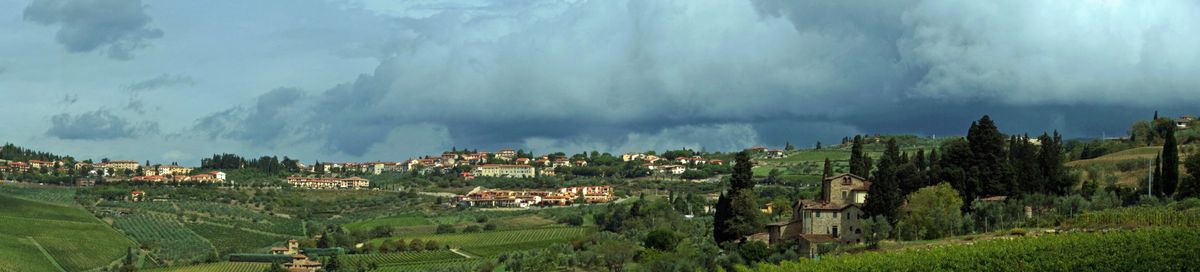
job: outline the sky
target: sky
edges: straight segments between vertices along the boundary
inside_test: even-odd
[[[250,1],[0,0],[0,133],[0,141],[81,158],[104,158],[199,165],[199,159],[217,153],[288,156],[306,161],[397,161],[454,148],[493,150],[508,147],[543,153],[599,150],[613,153],[684,148],[728,152],[755,145],[808,147],[819,141],[829,144],[853,134],[963,135],[972,121],[989,114],[1005,133],[1031,133],[1056,130],[1071,138],[1124,135],[1133,121],[1150,118],[1156,110],[1166,117],[1197,113],[1200,91],[1200,1],[1039,0],[985,1],[890,0],[886,1],[725,0],[577,0],[555,1],[503,0],[272,0]]]

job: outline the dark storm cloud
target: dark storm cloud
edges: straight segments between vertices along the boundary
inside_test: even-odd
[[[116,115],[105,109],[100,109],[95,111],[87,112],[76,115],[62,113],[51,117],[51,127],[45,134],[56,138],[68,140],[106,140],[128,138],[133,138],[138,136],[158,133],[158,123],[147,122],[140,124],[136,124]]]
[[[195,81],[189,76],[183,75],[161,74],[155,77],[145,80],[132,83],[123,87],[126,89],[133,92],[137,92],[157,89],[175,86],[188,86],[195,85]]]
[[[202,120],[199,126],[225,128],[267,123],[280,127],[271,131],[294,131],[330,150],[359,157],[394,135],[407,133],[392,128],[428,122],[445,128],[456,145],[489,148],[509,145],[548,148],[646,149],[642,146],[677,148],[683,146],[728,150],[759,142],[776,145],[789,141],[801,146],[854,133],[963,134],[968,123],[986,113],[996,116],[1015,133],[1059,129],[1086,135],[1120,131],[1132,117],[1104,113],[1115,109],[1128,114],[1200,101],[1188,93],[1200,86],[1200,78],[1189,74],[1200,69],[1200,8],[1188,1],[1131,2],[1017,1],[994,2],[902,1],[585,1],[576,3],[503,1],[503,5],[444,10],[429,17],[397,19],[398,37],[391,52],[374,71],[348,83],[285,104],[293,118],[263,118],[226,111]],[[251,138],[263,143],[288,136],[280,133],[255,133]]]
[[[161,38],[164,31],[148,26],[152,18],[144,12],[146,7],[140,0],[34,0],[24,11],[24,19],[45,25],[56,25],[60,26],[55,39],[70,52],[90,52],[98,49],[105,50],[104,54],[111,58],[125,60],[132,58],[132,53],[147,46],[150,40]]]
[[[278,88],[258,97],[255,104],[247,108],[234,108],[210,115],[199,120],[194,128],[200,131],[207,132],[210,137],[220,137],[244,140],[256,144],[266,144],[285,136],[290,135],[291,128],[287,127],[288,123],[293,121],[292,114],[285,112],[287,108],[304,96],[304,93],[297,89],[291,88]]]

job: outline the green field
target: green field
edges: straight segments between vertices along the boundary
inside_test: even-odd
[[[281,245],[289,239],[294,239],[299,237],[271,235],[240,229],[204,223],[197,224],[193,223],[186,223],[187,228],[191,230],[210,241],[222,257],[232,253],[268,253],[269,248],[274,245]]]
[[[431,262],[416,264],[391,266],[381,267],[377,270],[371,270],[375,272],[398,272],[419,271],[442,270],[450,268],[463,268],[454,270],[455,271],[471,271],[473,267],[487,260],[479,258],[474,258],[470,259],[464,259],[450,260],[435,262]]]
[[[30,237],[39,244],[67,271],[77,271],[95,269],[109,264],[114,260],[124,257],[127,249],[136,246],[132,241],[83,210],[0,195],[0,218],[4,223],[0,230],[0,235],[11,237]],[[0,259],[0,267],[5,267],[8,258]],[[37,267],[30,267],[31,270],[42,269]]]
[[[462,233],[431,235],[406,235],[397,237],[373,239],[369,242],[376,246],[381,242],[389,240],[400,239],[410,240],[416,238],[424,241],[433,240],[443,245],[448,245],[454,248],[459,248],[472,254],[480,256],[496,256],[500,253],[542,248],[551,244],[567,242],[585,235],[588,229],[580,227],[556,227],[549,228],[477,232],[479,233]]]
[[[864,253],[795,261],[786,261],[779,265],[764,265],[755,267],[753,271],[1185,271],[1200,267],[1200,252],[1195,245],[1200,242],[1200,229],[1190,228],[1156,228],[1131,231],[1122,231],[1087,233],[1074,233],[1010,239],[998,239],[919,250],[907,250]],[[738,271],[751,271],[747,267]]]
[[[0,184],[0,192],[26,199],[34,200],[48,203],[69,206],[75,206],[77,204],[74,198],[75,194],[75,189],[67,187],[60,187],[42,186],[26,185]]]
[[[202,260],[212,254],[214,248],[210,243],[178,221],[169,215],[141,213],[137,214],[114,217],[114,226],[145,246],[150,247],[154,255],[160,259],[171,261],[172,263]]]
[[[263,271],[270,266],[270,264],[264,263],[230,262],[218,262],[216,263],[212,263],[189,266],[162,268],[143,270],[149,272],[213,272],[217,271],[224,272],[259,272]]]
[[[414,214],[391,216],[352,223],[344,226],[349,230],[366,231],[373,229],[379,226],[404,227],[428,225],[432,223],[422,215]]]
[[[58,271],[48,258],[41,252],[33,242],[23,237],[19,237],[0,234],[0,256],[4,256],[0,261],[0,271],[8,272],[9,271]]]
[[[468,259],[448,250],[439,250],[435,251],[411,252],[371,254],[342,255],[342,260],[347,265],[351,267],[364,267],[369,264],[373,264],[381,268],[396,266],[407,266],[427,264],[439,264],[459,262]]]

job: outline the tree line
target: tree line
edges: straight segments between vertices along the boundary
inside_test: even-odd
[[[215,154],[210,158],[203,158],[201,161],[201,168],[206,169],[226,170],[243,169],[256,169],[269,174],[275,174],[293,172],[299,172],[299,161],[290,158],[285,155],[281,161],[277,156],[265,156],[255,159],[246,159],[238,155],[225,153],[226,154]]]

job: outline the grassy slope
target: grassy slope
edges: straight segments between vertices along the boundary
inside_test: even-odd
[[[409,215],[403,215],[391,216],[352,223],[345,225],[346,229],[361,231],[367,231],[375,228],[379,226],[404,227],[419,226],[432,224],[431,222],[422,215],[411,214]]]
[[[476,233],[463,233],[428,235],[406,235],[395,237],[374,239],[368,242],[377,245],[384,241],[399,239],[411,240],[415,238],[426,241],[435,240],[442,244],[457,248],[461,248],[475,254],[486,256],[496,255],[497,250],[509,252],[543,247],[550,244],[569,241],[584,235],[587,229],[580,227],[549,228],[497,231],[488,231]]]
[[[0,271],[57,271],[53,264],[37,248],[34,244],[27,239],[23,237],[4,235],[0,234],[0,267]]]
[[[216,263],[202,264],[198,265],[178,267],[163,268],[144,270],[150,272],[206,272],[210,271],[233,272],[257,272],[264,271],[271,264],[263,263],[229,262],[218,262]]]
[[[1200,230],[1189,228],[1157,228],[1132,231],[1122,231],[1102,233],[1077,233],[1010,239],[1000,239],[920,250],[879,252],[823,258],[819,260],[807,259],[775,265],[758,266],[756,271],[1079,271],[1186,270],[1200,265],[1200,251],[1194,250],[1194,243],[1200,241]]]
[[[112,261],[123,257],[127,248],[134,246],[134,243],[110,227],[102,223],[83,210],[0,195],[0,211],[0,220],[4,220],[4,227],[0,229],[0,235],[7,235],[13,237],[31,237],[39,243],[66,269],[72,271],[94,269],[108,264]],[[0,262],[4,262],[7,258],[0,258]]]

